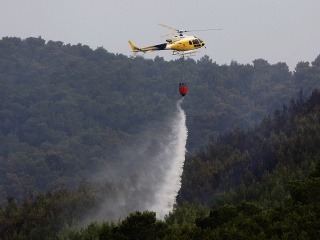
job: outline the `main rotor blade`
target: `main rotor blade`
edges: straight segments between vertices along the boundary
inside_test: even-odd
[[[218,30],[222,30],[221,28],[217,28],[203,29],[186,30],[182,30],[171,27],[163,24],[158,24],[161,26],[175,31],[180,34],[184,33],[185,32],[190,32],[205,31]],[[171,33],[163,36],[162,37],[168,36],[173,34]]]
[[[172,32],[168,34],[166,34],[161,36],[161,38],[163,38],[175,35],[176,33],[177,32]]]
[[[169,26],[163,24],[159,24],[160,26],[171,29],[172,30],[179,31],[179,30]]]
[[[186,32],[191,32],[204,31],[219,30],[223,30],[220,28],[213,28],[209,29],[201,29],[189,30],[183,31]]]

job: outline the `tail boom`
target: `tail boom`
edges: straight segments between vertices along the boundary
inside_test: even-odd
[[[129,40],[128,42],[132,50],[132,52],[144,52],[151,51],[164,50],[168,50],[167,45],[166,43],[161,44],[157,45],[150,46],[141,48],[136,47],[133,43],[133,42]]]

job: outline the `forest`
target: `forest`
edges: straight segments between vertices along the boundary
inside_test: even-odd
[[[84,45],[73,45],[36,38],[19,39],[5,37],[0,42],[0,239],[236,239],[275,239],[320,238],[319,226],[320,160],[319,155],[320,127],[319,122],[320,112],[320,55],[312,62],[299,62],[291,73],[286,63],[269,64],[266,60],[260,59],[253,60],[252,64],[239,64],[233,60],[229,65],[219,65],[207,56],[196,61],[192,59],[167,61],[160,57],[153,59],[133,58],[111,53],[101,47],[94,50]],[[137,212],[117,221],[92,222],[83,226],[83,216],[99,210],[99,203],[107,196],[115,194],[113,185],[105,185],[90,181],[91,176],[121,159],[123,146],[136,138],[146,125],[155,124],[175,111],[175,103],[180,97],[177,89],[183,75],[191,90],[182,103],[187,116],[188,138],[187,146],[188,152],[182,178],[182,184],[175,208],[164,220],[158,220],[153,212]]]

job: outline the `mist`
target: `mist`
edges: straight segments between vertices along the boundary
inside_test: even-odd
[[[108,164],[106,169],[102,172],[93,177],[94,179],[104,186],[100,191],[100,196],[102,204],[98,212],[88,217],[87,221],[100,221],[105,220],[112,221],[121,219],[136,211],[152,211],[156,212],[157,218],[162,219],[172,210],[175,203],[177,194],[181,186],[181,176],[185,159],[187,135],[186,116],[181,106],[183,98],[177,102],[175,113],[164,121],[156,123],[151,126],[146,127],[147,129],[138,135],[134,141],[127,146],[123,147],[120,158]]]

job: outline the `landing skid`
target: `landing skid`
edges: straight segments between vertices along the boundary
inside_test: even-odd
[[[194,50],[190,50],[192,51],[173,51],[172,55],[177,55],[183,57],[191,57],[197,55],[198,51]]]

